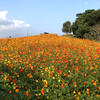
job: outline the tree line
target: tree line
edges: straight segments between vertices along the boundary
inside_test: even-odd
[[[91,10],[86,10],[85,12],[76,14],[76,18],[77,17],[75,21],[75,22],[72,23],[72,26],[70,21],[66,21],[63,25],[62,32],[69,33],[74,32],[72,33],[76,36],[75,37],[80,38],[84,39],[82,38],[93,40],[99,41],[100,39],[100,8],[99,10],[95,10],[93,9]]]

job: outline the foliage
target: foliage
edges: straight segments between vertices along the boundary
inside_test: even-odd
[[[42,34],[44,35],[39,35],[27,37],[19,38],[4,39],[0,39],[0,99],[3,100],[56,100],[100,100],[100,43],[88,40],[89,39],[79,39],[66,37],[56,36],[58,35],[48,34],[49,35]]]
[[[90,32],[89,33],[85,33],[84,36],[84,38],[92,40],[100,41],[100,24],[98,24],[92,27],[90,27]]]
[[[89,37],[91,38],[90,34],[89,36],[91,30],[90,29],[91,27],[99,23],[100,23],[100,8],[99,10],[95,10],[94,9],[90,10],[87,10],[83,13],[76,14],[77,18],[76,19],[74,23],[73,21],[72,27],[71,25],[73,33],[76,37],[80,38]]]
[[[100,24],[98,24],[90,28],[90,32],[94,40],[95,40],[99,41],[100,39]]]
[[[76,38],[75,35],[71,34],[64,34],[66,35],[61,35],[63,36],[72,38]]]
[[[62,32],[69,33],[71,33],[71,25],[70,21],[68,21],[63,24]]]
[[[44,32],[43,34],[50,34],[48,32]]]

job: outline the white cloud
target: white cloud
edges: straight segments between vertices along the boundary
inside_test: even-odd
[[[23,27],[25,22],[23,21],[13,20],[15,26],[18,27]]]
[[[23,36],[25,34],[26,36],[25,29],[27,29],[27,27],[30,27],[30,24],[25,24],[25,22],[24,21],[14,20],[10,20],[6,18],[7,12],[8,11],[4,11],[0,12],[0,38],[4,38],[8,37],[8,35],[12,36],[11,35],[14,37],[19,36]]]
[[[85,2],[86,6],[88,3],[89,2]]]
[[[25,26],[30,27],[30,24],[25,24]]]
[[[0,12],[0,19],[6,19],[6,17],[7,11],[4,11]]]

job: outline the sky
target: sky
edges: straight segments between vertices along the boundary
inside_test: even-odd
[[[76,16],[77,13],[81,13],[85,12],[85,10],[93,9],[96,10],[100,9],[100,0],[0,0],[0,38],[8,38],[11,36],[12,38],[19,37],[24,37],[28,35],[29,36],[35,35],[39,35],[41,32],[42,34],[45,32],[56,34],[58,34],[58,36],[62,36],[63,35],[67,33],[62,32],[63,24],[64,23],[67,21],[70,21],[71,23],[71,24],[75,21],[77,17]]]

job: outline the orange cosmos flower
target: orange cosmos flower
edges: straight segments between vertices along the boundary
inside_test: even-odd
[[[70,77],[70,75],[66,75],[69,77]]]
[[[97,88],[100,90],[100,87]]]
[[[44,86],[47,87],[47,85]]]
[[[27,89],[27,86],[24,88]]]
[[[19,85],[16,85],[16,89],[18,86]]]
[[[58,63],[61,63],[61,60],[59,60]]]
[[[98,85],[96,83],[96,80],[93,84],[94,86]]]
[[[28,91],[26,91],[26,95],[28,95]]]
[[[82,93],[78,92],[78,96],[79,95]]]
[[[61,83],[64,84],[64,82]]]
[[[89,92],[89,91],[88,87],[86,90]]]
[[[93,82],[94,82],[94,80],[90,81]]]
[[[40,93],[43,95],[44,93],[45,92]]]
[[[15,92],[18,92],[19,90],[20,89],[16,89]]]
[[[15,81],[17,80],[13,80],[13,83],[17,82]]]
[[[9,93],[12,93],[12,91],[9,91]]]
[[[61,75],[62,72],[59,68],[58,73],[60,73]]]
[[[52,71],[49,72],[52,73]]]
[[[61,87],[63,87],[63,84],[61,84]]]
[[[74,66],[71,67],[74,68]]]
[[[86,85],[86,81],[84,81],[85,86]]]
[[[67,67],[68,66],[63,67],[66,69]]]
[[[2,70],[0,73],[1,74],[3,74]]]
[[[96,96],[99,97],[98,93]]]
[[[88,67],[85,68],[88,70]]]
[[[65,83],[65,87],[66,86],[69,84]]]
[[[29,78],[32,78],[34,76],[30,75]]]
[[[9,80],[11,81],[13,78],[10,77]]]
[[[9,77],[7,76],[5,76],[4,79],[5,80]]]
[[[77,61],[74,62],[77,63]]]
[[[64,62],[67,63],[67,61]]]
[[[66,76],[66,74],[63,75]]]
[[[93,67],[90,67],[90,70],[93,70]]]
[[[74,84],[76,84],[76,81],[74,81]]]
[[[86,93],[89,95],[89,92]]]
[[[98,65],[95,65],[95,68],[98,68]]]
[[[15,75],[18,75],[18,73],[15,73]]]
[[[58,88],[58,85],[56,85],[56,88]]]
[[[44,89],[41,89],[41,92],[44,92]]]
[[[74,86],[75,87],[77,87],[76,83]]]
[[[46,85],[46,82],[44,82],[44,85]]]
[[[31,94],[28,94],[28,97],[31,97]]]
[[[23,72],[23,69],[20,69],[20,72]]]
[[[84,74],[84,76],[87,76],[87,74]]]
[[[28,77],[30,74],[27,74]]]
[[[78,68],[75,68],[76,71],[78,71]]]

